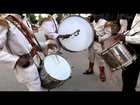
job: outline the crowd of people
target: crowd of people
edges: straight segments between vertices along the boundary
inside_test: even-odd
[[[69,34],[61,35],[58,32],[58,27],[60,23],[61,23],[63,18],[57,16],[57,14],[52,15],[48,14],[44,15],[39,21],[39,25],[40,25],[43,31],[46,41],[44,42],[39,42],[38,41],[39,45],[36,44],[34,38],[34,32],[33,24],[28,21],[26,15],[26,14],[21,13],[18,13],[14,14],[10,14],[6,15],[0,19],[0,64],[2,64],[10,68],[14,71],[16,77],[19,83],[24,83],[30,91],[44,91],[44,87],[48,86],[48,85],[52,82],[46,78],[48,74],[45,71],[43,66],[42,68],[42,61],[40,58],[39,54],[36,52],[42,52],[46,54],[54,53],[59,53],[60,51],[61,46],[59,42],[58,43],[58,38],[62,38],[63,39],[68,38],[72,35]],[[117,20],[117,24],[119,25],[120,29],[114,39],[114,40],[118,40],[122,41],[127,44],[128,44],[135,50],[136,54],[137,57],[135,61],[134,61],[122,71],[122,80],[123,84],[122,88],[122,92],[136,92],[136,87],[139,75],[140,67],[139,69],[140,57],[140,44],[139,34],[140,30],[140,14],[135,14],[134,18],[130,20],[130,16],[129,18],[127,14],[119,14],[119,16]],[[89,58],[88,56],[89,63],[88,67],[83,74],[86,75],[90,74],[94,74],[94,71],[95,57],[96,59],[99,71],[99,77],[102,82],[105,82],[106,78],[104,61],[101,57],[101,52],[105,49],[104,45],[104,41],[105,41],[112,36],[111,31],[112,24],[106,19],[102,18],[102,14],[101,13],[97,13],[91,15],[87,17],[86,18],[92,26],[94,31],[94,41],[92,45],[88,48]],[[4,46],[6,46],[8,52],[3,51]]]

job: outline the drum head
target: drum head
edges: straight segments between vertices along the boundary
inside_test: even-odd
[[[46,56],[44,60],[44,66],[46,71],[49,75],[50,76],[54,79],[59,80],[65,80],[69,78],[71,74],[71,66],[70,68],[69,64],[62,56],[58,55],[57,54],[57,58],[56,55],[51,54],[47,56]]]
[[[88,48],[93,43],[94,37],[93,29],[89,21],[88,21],[84,18],[80,16],[75,15],[71,15],[73,16],[70,16],[64,19],[60,24],[58,28],[58,33],[63,35],[66,34],[71,34],[77,30],[80,30],[79,34],[77,36],[73,35],[67,39],[63,39],[63,41],[60,37],[59,40],[59,41],[62,47],[63,48],[68,51],[74,52],[81,51],[82,51]]]

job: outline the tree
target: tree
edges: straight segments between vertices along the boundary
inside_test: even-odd
[[[37,20],[35,15],[33,14],[27,14],[27,18],[29,18],[29,19],[33,24],[37,24],[38,22],[38,20]]]

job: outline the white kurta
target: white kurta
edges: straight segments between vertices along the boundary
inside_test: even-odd
[[[127,42],[127,43],[131,43],[131,44],[140,44],[140,14],[137,14],[135,16],[131,26],[132,29],[131,28],[127,35],[126,35],[126,37],[125,37],[125,42]],[[134,37],[133,34],[135,34]],[[138,32],[138,33],[137,33]],[[136,34],[135,34],[136,33]]]
[[[59,47],[57,49],[55,49],[55,52],[56,52],[60,50],[60,44],[58,40],[58,38],[57,38],[59,35],[56,31],[58,27],[58,25],[52,21],[43,21],[43,23],[41,24],[42,29],[45,35],[48,35],[49,37],[52,38],[53,40],[49,40],[54,43]],[[54,51],[51,50],[49,50],[49,53],[51,53],[54,52]],[[55,24],[57,25],[55,26]],[[56,21],[55,21],[56,22]],[[57,26],[57,27],[56,26]]]
[[[97,61],[97,62],[100,67],[104,66],[104,64],[100,56],[100,54],[102,51],[103,50],[101,46],[101,42],[102,42],[108,39],[111,35],[111,26],[105,27],[105,23],[108,22],[104,19],[98,19],[100,20],[96,23],[94,20],[92,24],[94,29],[96,33],[97,36],[98,34],[98,40],[99,38],[98,42],[96,41],[94,41],[92,45],[89,49],[89,61],[93,63],[95,62],[95,56]]]
[[[0,62],[1,64],[6,66],[12,69],[14,69],[15,74],[17,79],[19,83],[23,83],[36,79],[38,77],[39,77],[38,71],[36,65],[34,63],[28,67],[24,69],[20,67],[17,65],[15,66],[16,63],[19,58],[19,55],[29,54],[32,48],[31,44],[28,41],[19,29],[12,23],[8,20],[6,20],[8,23],[10,27],[10,28],[5,27],[1,25],[0,26],[0,58]],[[40,61],[37,55],[35,55],[34,58],[33,58],[37,65],[39,65]],[[40,42],[41,47],[43,48],[47,48],[47,42]],[[20,21],[22,21],[21,18],[21,16],[17,14],[11,14],[14,16]],[[8,52],[2,50],[4,47],[5,45],[8,51]],[[32,35],[33,35],[33,33],[29,33]]]

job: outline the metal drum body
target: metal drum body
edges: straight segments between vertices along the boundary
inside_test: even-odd
[[[129,66],[132,62],[136,60],[137,57],[135,53],[132,48],[127,45],[121,41],[118,41],[116,42],[108,48],[103,51],[102,50],[101,56],[104,60],[107,65],[111,71],[119,70],[121,69],[125,69],[125,67]]]

